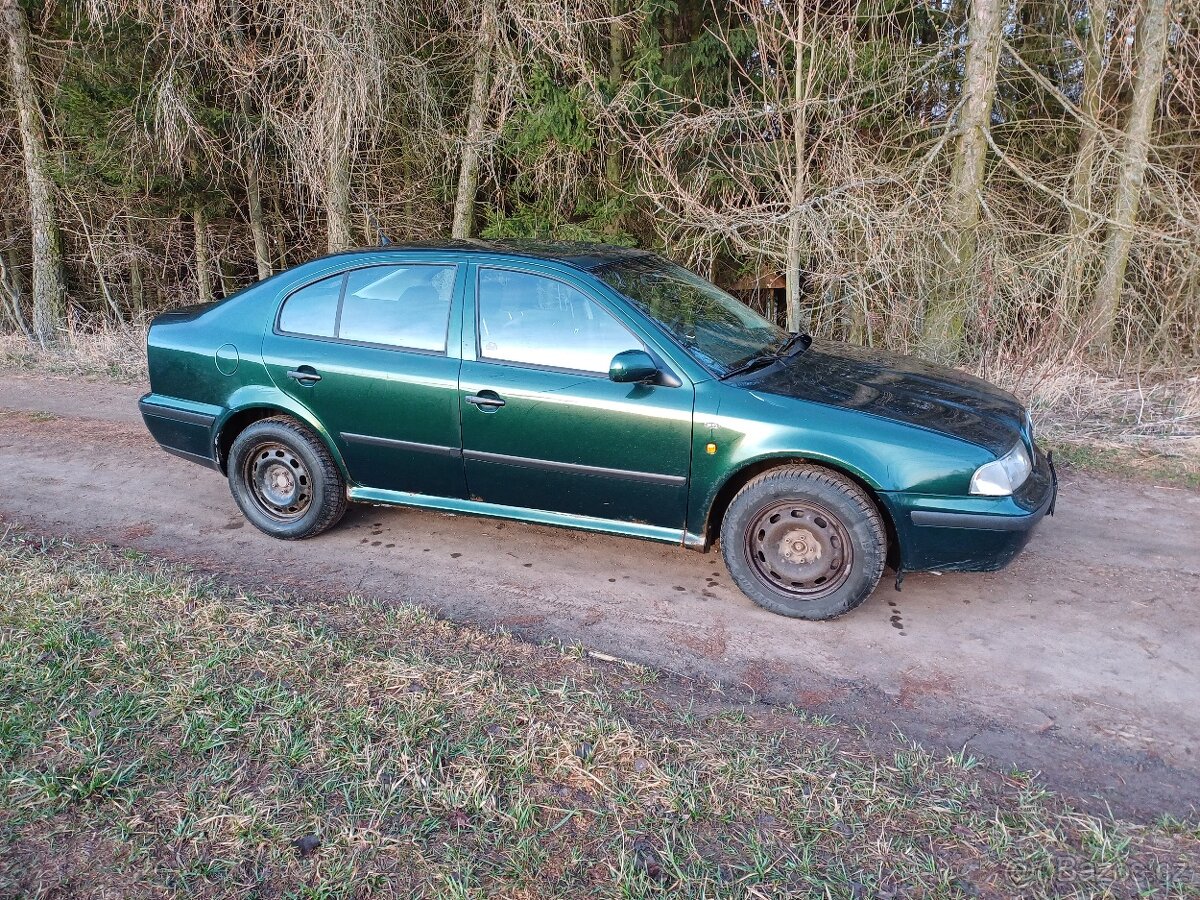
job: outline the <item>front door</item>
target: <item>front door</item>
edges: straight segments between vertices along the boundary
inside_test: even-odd
[[[369,487],[455,498],[465,497],[465,482],[460,455],[458,326],[450,327],[465,265],[408,263],[364,266],[325,278],[291,293],[281,307],[275,326],[265,337],[262,355],[275,385],[316,414],[338,446],[353,482]],[[447,354],[451,334],[455,352]]]
[[[480,266],[475,269],[476,316],[465,330],[464,351],[460,395],[464,460],[470,497],[490,503],[683,529],[686,515],[694,391],[689,383],[673,387],[614,383],[608,379],[609,362],[617,352],[645,347],[645,343],[578,284],[568,283],[567,277],[510,268]]]

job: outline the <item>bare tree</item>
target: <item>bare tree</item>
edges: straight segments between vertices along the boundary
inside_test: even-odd
[[[40,102],[30,68],[30,39],[28,23],[18,0],[0,0],[0,14],[9,49],[9,74],[17,109],[29,200],[32,252],[32,281],[33,333],[43,347],[53,343],[65,321],[66,289],[61,239],[56,213],[53,183],[49,174],[49,156]]]
[[[1124,145],[1118,180],[1111,207],[1110,224],[1104,247],[1103,264],[1093,301],[1093,345],[1104,350],[1112,345],[1113,334],[1148,163],[1151,136],[1163,74],[1169,26],[1167,0],[1144,0],[1137,28],[1135,51],[1135,75],[1124,136]]]
[[[22,306],[23,287],[16,262],[15,240],[11,230],[8,215],[3,213],[0,220],[4,227],[2,235],[3,242],[0,246],[0,306],[4,313],[4,318],[20,333],[33,341],[35,337],[25,318]]]
[[[788,330],[794,332],[809,330],[809,323],[803,313],[801,276],[805,233],[805,224],[801,212],[805,203],[808,177],[807,141],[809,126],[809,99],[813,78],[812,51],[806,31],[807,22],[805,2],[797,4],[794,18],[789,23],[792,62],[791,125],[793,148],[791,188],[791,202],[792,212],[789,218],[785,262],[786,308]]]
[[[194,261],[197,301],[201,303],[207,303],[213,301],[213,266],[210,246],[207,216],[202,204],[197,203],[192,210],[192,220],[194,247]]]
[[[1091,207],[1097,155],[1100,140],[1104,62],[1104,48],[1107,31],[1107,18],[1108,0],[1087,0],[1087,31],[1082,45],[1083,70],[1078,112],[1080,127],[1080,138],[1072,178],[1070,220],[1072,237],[1081,235],[1092,225]]]
[[[244,164],[246,176],[246,186],[248,214],[255,252],[255,259],[258,277],[261,281],[272,275],[272,259],[264,220],[261,185],[258,160],[257,155],[246,160]]]
[[[967,292],[962,283],[967,282],[974,265],[990,129],[990,120],[994,101],[1003,20],[1000,0],[972,0],[969,10],[968,41],[955,149],[947,211],[949,228],[947,252],[950,283],[931,293],[922,335],[922,347],[932,355],[951,359],[960,351],[967,312]]]

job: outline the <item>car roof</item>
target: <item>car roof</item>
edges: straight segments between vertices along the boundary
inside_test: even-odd
[[[389,252],[450,251],[479,254],[496,254],[554,261],[566,264],[582,270],[590,270],[618,260],[652,256],[649,251],[612,245],[578,242],[555,242],[551,241],[462,239],[435,242],[400,244],[387,244],[376,247],[364,247],[348,252],[352,253],[373,252]]]

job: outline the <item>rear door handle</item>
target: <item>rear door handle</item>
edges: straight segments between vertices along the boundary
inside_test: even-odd
[[[505,405],[505,400],[492,392],[482,393],[465,397],[466,402],[477,407],[483,411],[493,411]]]
[[[301,366],[295,369],[288,370],[286,374],[290,378],[296,381],[302,385],[310,385],[320,381],[321,377],[311,366]]]

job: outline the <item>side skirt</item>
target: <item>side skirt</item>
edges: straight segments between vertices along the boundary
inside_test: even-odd
[[[470,515],[516,520],[545,525],[570,528],[644,539],[683,546],[695,550],[705,550],[703,538],[682,530],[631,522],[566,514],[549,511],[494,504],[470,500],[439,497],[373,488],[351,486],[347,492],[349,500],[362,503],[416,507]]]

